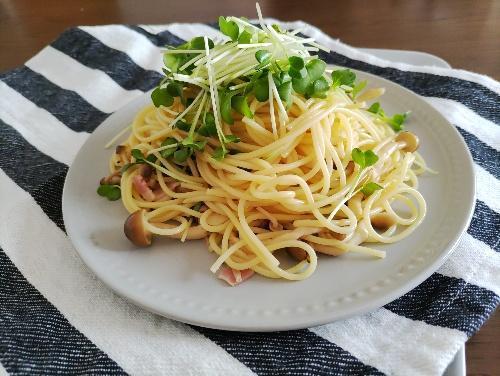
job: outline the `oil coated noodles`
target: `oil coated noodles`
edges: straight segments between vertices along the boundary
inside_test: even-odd
[[[386,115],[378,102],[368,104],[384,93],[382,88],[365,88],[367,82],[357,82],[355,73],[347,69],[330,69],[314,53],[323,48],[310,38],[298,36],[298,31],[285,31],[274,25],[266,25],[261,18],[260,28],[234,17],[221,17],[218,22],[225,39],[213,41],[206,37],[197,37],[181,46],[168,48],[164,53],[165,77],[152,94],[152,103],[137,114],[132,124],[123,131],[129,134],[128,139],[117,147],[109,162],[110,175],[102,180],[97,192],[111,200],[120,198],[131,216],[125,221],[125,234],[135,245],[148,246],[154,236],[164,236],[181,240],[205,239],[208,249],[218,256],[210,270],[232,285],[240,283],[255,273],[271,278],[302,280],[314,273],[318,261],[317,252],[337,257],[348,252],[361,253],[375,258],[385,258],[385,252],[370,247],[370,243],[394,243],[406,237],[420,225],[426,213],[426,202],[418,190],[418,175],[430,170],[417,152],[418,138],[413,133],[401,130],[408,114]],[[285,249],[295,264],[285,269],[276,256],[276,251]]]

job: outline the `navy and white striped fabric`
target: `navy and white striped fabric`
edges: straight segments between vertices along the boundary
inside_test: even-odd
[[[238,333],[194,327],[159,317],[135,307],[113,294],[85,268],[66,236],[61,211],[62,187],[67,170],[79,148],[93,130],[114,111],[157,84],[161,76],[160,45],[177,44],[196,35],[216,36],[219,32],[208,24],[175,24],[156,26],[131,26],[115,25],[73,28],[68,30],[23,66],[0,75],[0,348],[0,368],[11,374],[133,374],[274,375],[353,374],[440,375],[466,339],[478,330],[500,301],[500,84],[487,77],[464,71],[390,63],[363,53],[330,38],[315,28],[301,22],[283,23],[283,27],[303,28],[303,33],[312,36],[335,52],[322,56],[329,62],[371,72],[394,81],[414,91],[443,113],[463,136],[473,155],[478,181],[476,209],[471,225],[447,263],[422,284],[402,297],[371,313],[315,328],[275,333]]]

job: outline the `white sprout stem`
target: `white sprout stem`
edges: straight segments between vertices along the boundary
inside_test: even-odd
[[[266,27],[270,32],[270,33],[274,35],[275,38],[282,42],[284,41],[282,36],[280,36],[277,32],[272,26],[266,25]]]
[[[264,22],[260,6],[258,2],[256,4],[256,8],[258,16],[259,22],[260,25],[262,30],[265,30],[265,22]]]
[[[182,112],[170,123],[170,127],[173,127],[176,123],[177,121],[181,119],[191,110],[201,97],[201,96],[204,92],[205,91],[200,91],[191,104]]]
[[[268,72],[269,100],[270,113],[272,128],[273,134],[276,141],[278,138],[278,136],[276,122],[274,111],[273,94],[272,86],[274,83],[273,81],[271,72]]]
[[[181,71],[185,70],[185,69],[199,60],[205,56],[206,55],[200,55],[201,54],[197,55],[188,61],[178,69]],[[203,54],[206,52],[204,51],[203,51]]]
[[[217,58],[212,59],[212,64],[215,64],[225,57],[232,52],[229,50],[228,50],[215,57]],[[226,64],[228,64],[224,61],[223,63]]]
[[[276,99],[280,113],[280,117],[284,122],[288,121],[288,116],[285,108],[279,95],[279,93],[273,79],[272,82],[272,87],[273,93]]]
[[[326,48],[328,47],[321,46],[323,45],[316,43],[318,42],[309,42],[309,44],[315,47],[316,47],[321,50],[328,53],[330,52],[330,49]]]
[[[229,17],[226,19],[233,21],[238,24],[240,25],[249,27],[259,32],[261,31],[259,28],[248,22],[246,22],[246,21],[236,17]]]
[[[224,51],[229,50],[232,48],[236,45],[236,42],[232,43],[230,43],[221,47],[220,49],[217,49],[218,46],[214,47],[215,51],[214,50],[211,54],[211,59],[216,57],[221,53],[226,52]],[[207,55],[204,56],[204,57],[199,60],[195,63],[195,66],[200,66],[201,64],[205,64],[208,59]]]
[[[153,154],[155,152],[161,151],[172,148],[176,148],[178,146],[177,142],[176,144],[173,144],[159,147],[159,148],[148,150],[146,154],[147,155]]]
[[[230,81],[240,76],[242,76],[248,72],[256,68],[259,64],[258,63],[243,69],[233,74],[229,77],[226,76],[226,78],[222,77],[221,79],[217,80],[217,83]]]
[[[224,140],[224,135],[222,131],[222,128],[219,117],[218,104],[217,98],[218,96],[216,92],[217,91],[217,87],[215,83],[215,80],[213,76],[211,62],[211,58],[209,50],[208,39],[205,35],[204,39],[207,57],[207,61],[206,65],[208,77],[210,85],[209,84],[212,105],[216,126],[217,131],[219,139],[221,142],[221,146],[224,150],[225,148],[223,140]]]
[[[244,52],[248,52],[244,50],[240,50],[237,52],[227,60],[224,62],[227,67],[232,61],[233,61],[238,58],[239,58],[239,56],[243,55]]]
[[[168,113],[175,116],[179,113],[177,112],[172,110],[166,107],[164,107],[163,110]]]
[[[243,49],[257,47],[265,47],[272,46],[272,43],[265,42],[267,43],[261,43],[239,44],[238,43],[237,48]]]
[[[250,83],[249,82],[245,82],[237,85],[234,85],[229,87],[229,90],[234,91],[232,90],[237,90],[246,86]]]
[[[191,136],[193,135],[196,127],[196,125],[201,114],[201,112],[204,106],[206,98],[206,92],[203,92],[203,96],[200,104],[198,108],[194,118],[190,129],[189,134]]]
[[[105,149],[107,149],[117,142],[117,140],[125,134],[126,134],[126,132],[130,130],[131,126],[132,125],[129,125],[122,130],[116,135],[105,145]]]
[[[239,70],[248,68],[248,59],[244,59],[246,60],[237,63],[231,64],[233,65],[229,68],[225,67],[224,66],[222,70],[218,72],[214,71],[215,75],[216,78],[219,79],[226,76],[230,75]]]
[[[208,86],[204,83],[200,81],[205,81],[199,78],[190,78],[189,76],[185,75],[178,74],[174,74],[173,77],[175,80],[183,82],[190,83],[203,89],[208,91]]]

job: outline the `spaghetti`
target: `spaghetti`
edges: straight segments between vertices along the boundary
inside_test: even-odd
[[[423,159],[417,152],[418,138],[410,132],[398,132],[380,109],[373,105],[367,110],[366,101],[384,93],[379,89],[365,90],[357,99],[346,84],[335,85],[335,70],[329,80],[324,69],[320,78],[328,82],[328,87],[317,96],[293,90],[285,102],[271,68],[259,75],[267,80],[267,97],[264,101],[260,92],[244,92],[245,103],[232,102],[231,124],[224,116],[224,95],[217,81],[240,93],[252,80],[247,74],[262,64],[254,51],[267,42],[256,42],[253,52],[258,60],[244,65],[242,57],[249,50],[234,42],[226,42],[211,48],[205,36],[202,48],[191,49],[183,65],[195,67],[191,75],[185,75],[180,95],[158,106],[150,105],[138,113],[131,126],[128,139],[117,147],[109,162],[110,176],[101,181],[102,186],[120,186],[122,203],[131,215],[124,226],[127,236],[137,245],[149,245],[153,235],[181,239],[205,239],[209,249],[218,256],[210,270],[234,285],[256,273],[271,278],[303,280],[316,271],[317,253],[338,256],[351,251],[383,259],[386,252],[369,247],[366,243],[391,243],[400,241],[417,228],[426,214],[426,202],[418,190],[418,175],[428,170]],[[294,34],[263,25],[272,43],[286,45],[287,37],[296,38]],[[284,268],[277,252],[285,248],[295,261],[293,266]],[[232,73],[219,71],[216,59],[225,53],[219,62],[232,58]],[[311,47],[305,47],[297,53],[307,64]],[[247,21],[227,17],[226,22],[241,25]],[[215,126],[209,135],[201,129],[208,125]],[[291,70],[298,65],[294,59],[288,59]],[[172,77],[182,78],[180,73],[172,73]]]

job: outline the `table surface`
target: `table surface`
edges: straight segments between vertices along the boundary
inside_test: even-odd
[[[500,0],[451,0],[447,1],[429,0],[412,1],[380,0],[336,1],[260,0],[260,4],[265,16],[288,20],[301,19],[318,27],[327,33],[353,46],[424,51],[442,57],[454,67],[470,70],[500,79]],[[254,1],[222,1],[192,0],[173,1],[159,0],[152,1],[118,0],[99,1],[85,0],[64,1],[56,0],[33,1],[27,0],[1,0],[0,8],[0,72],[21,64],[54,39],[65,29],[72,26],[116,23],[137,24],[161,24],[173,22],[206,22],[216,20],[219,15],[255,16]],[[467,374],[472,375],[492,375],[500,373],[500,316],[498,312],[467,344]]]

